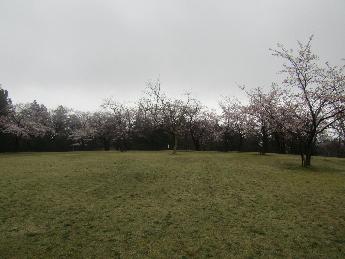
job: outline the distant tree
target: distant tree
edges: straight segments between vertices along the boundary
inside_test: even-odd
[[[8,95],[8,91],[2,88],[0,83],[0,117],[5,117],[10,113],[12,106],[12,102]]]
[[[205,118],[204,114],[205,108],[198,99],[192,98],[190,93],[188,93],[187,96],[187,101],[185,107],[185,114],[186,128],[191,137],[192,140],[195,148],[198,152],[201,148],[201,144],[203,136],[204,138],[204,133],[206,133],[203,123],[202,123]]]
[[[334,144],[332,147],[328,147],[330,150],[331,148],[333,152],[336,152],[336,155],[341,157],[345,156],[345,118],[344,118],[337,120],[331,127],[331,128],[327,130],[327,134],[328,132],[329,139],[333,139]]]
[[[8,122],[9,118],[9,114],[13,111],[13,107],[12,102],[8,95],[8,91],[4,89],[3,89],[0,84],[0,152],[4,151],[8,151],[11,150],[10,143],[11,145],[11,139],[9,135],[4,132],[5,128],[5,126]]]
[[[160,80],[159,78],[155,80],[149,80],[146,84],[145,95],[140,99],[139,104],[139,110],[142,115],[146,120],[147,123],[150,123],[151,128],[159,128],[163,126],[162,107],[162,103],[165,98],[166,100],[166,95],[162,92]]]
[[[197,116],[192,125],[192,132],[194,140],[200,146],[200,150],[206,150],[214,147],[218,141],[220,137],[221,129],[219,121],[220,121],[220,117],[214,111],[205,109]]]
[[[169,133],[173,136],[174,142],[173,150],[173,154],[176,154],[178,146],[178,140],[180,136],[183,131],[186,120],[186,114],[187,106],[182,100],[178,99],[166,99],[162,101],[162,106],[163,122],[165,127]]]
[[[28,141],[34,140],[45,136],[53,133],[52,125],[51,124],[50,115],[47,109],[44,105],[40,105],[35,101],[31,103],[21,104],[15,105],[13,111],[8,114],[8,119],[4,125],[4,132],[10,134],[14,136],[16,141],[16,150],[19,150],[19,144],[20,140],[24,139]]]
[[[8,91],[2,88],[0,84],[0,132],[1,132],[3,124],[5,124],[5,123],[8,118],[9,113],[12,111],[12,104],[11,100],[8,96]]]
[[[126,151],[129,147],[129,143],[133,133],[135,127],[136,109],[132,107],[121,104],[113,100],[107,100],[103,105],[104,108],[112,112],[111,118],[112,122],[111,122],[113,126],[111,128],[113,138],[120,151]]]
[[[223,124],[223,133],[225,137],[232,134],[238,139],[237,148],[238,152],[242,150],[244,140],[246,135],[248,131],[248,125],[249,125],[247,112],[246,107],[237,100],[229,98],[224,98],[220,103],[220,105],[222,112],[221,116]]]
[[[54,130],[55,135],[61,136],[60,135],[64,136],[68,136],[70,132],[70,109],[60,105],[56,109],[52,110],[51,115],[52,122]]]
[[[97,139],[101,140],[104,150],[109,151],[111,146],[112,141],[114,138],[114,132],[116,128],[116,121],[114,117],[111,113],[106,111],[101,111],[103,112],[97,112],[92,115],[92,123],[95,130],[95,134],[94,134]]]
[[[71,115],[70,120],[71,134],[70,132],[69,138],[73,141],[73,145],[75,146],[79,146],[83,149],[85,149],[89,142],[91,142],[95,136],[95,128],[93,127],[92,120],[92,114],[88,112],[83,112],[77,111]]]
[[[141,103],[145,108],[145,109],[150,115],[154,124],[159,127],[163,127],[173,138],[174,142],[173,147],[173,154],[176,154],[178,146],[178,140],[185,127],[186,123],[187,108],[189,104],[188,97],[186,102],[180,99],[171,99],[166,96],[161,90],[161,86],[159,78],[155,81],[148,81],[146,91],[146,96]]]
[[[269,138],[272,130],[270,122],[269,112],[268,110],[273,108],[266,104],[268,103],[272,104],[270,101],[270,95],[264,92],[262,88],[258,87],[250,91],[246,91],[249,98],[249,103],[245,110],[248,115],[248,131],[250,131],[257,136],[258,140],[258,145],[260,154],[265,155],[268,151]]]
[[[63,150],[69,150],[72,143],[71,144],[71,139],[68,137],[72,134],[71,121],[72,110],[66,107],[60,105],[55,109],[51,111],[51,115],[52,125],[54,131],[54,135],[52,141],[52,145],[54,145],[54,150],[62,151]]]

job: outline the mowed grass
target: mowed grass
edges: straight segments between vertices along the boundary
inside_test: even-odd
[[[301,169],[298,156],[274,155],[261,156],[253,153],[182,152],[175,155],[165,152],[71,152],[67,153],[29,153],[0,155],[0,258],[45,258],[49,257],[110,258],[223,258],[234,257],[261,258],[276,257],[311,258],[345,258],[345,159],[314,157],[312,169]]]

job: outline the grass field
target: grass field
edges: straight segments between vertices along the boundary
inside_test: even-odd
[[[300,168],[299,156],[273,155],[261,156],[251,153],[181,152],[174,156],[166,152],[73,152],[67,153],[28,153],[0,155],[0,258],[45,257],[159,258],[172,258],[241,257],[345,258],[345,159],[316,157],[313,161],[314,165],[311,169]]]

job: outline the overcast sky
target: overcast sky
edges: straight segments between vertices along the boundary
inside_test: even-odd
[[[127,100],[134,101],[141,95],[147,80],[160,75],[163,88],[171,95],[177,96],[186,91],[190,91],[207,105],[216,106],[220,96],[241,96],[237,83],[253,87],[270,85],[276,78],[281,62],[271,55],[268,49],[280,42],[290,48],[295,48],[297,40],[306,41],[309,35],[314,34],[314,50],[323,58],[334,64],[341,64],[341,58],[345,58],[345,0],[245,0],[237,1],[225,0],[122,0],[0,0],[0,83],[7,89],[15,102],[27,102],[35,99],[53,108],[59,104],[82,110],[96,110],[104,98],[112,96],[121,101]]]

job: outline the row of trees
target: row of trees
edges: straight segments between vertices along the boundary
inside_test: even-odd
[[[318,153],[330,155],[344,155],[345,139],[345,84],[344,67],[332,66],[327,63],[323,64],[311,50],[312,36],[306,44],[298,43],[297,53],[287,49],[280,45],[275,50],[271,50],[273,55],[285,60],[281,73],[285,75],[285,79],[281,85],[273,84],[269,89],[257,88],[249,90],[243,87],[248,97],[245,103],[232,98],[225,98],[220,101],[220,111],[217,112],[206,107],[190,94],[185,94],[183,98],[170,98],[162,90],[159,79],[148,82],[144,95],[134,105],[125,105],[110,99],[103,104],[101,110],[93,113],[76,111],[60,106],[54,110],[50,110],[35,101],[27,104],[13,104],[8,96],[8,92],[0,87],[0,131],[1,151],[42,150],[59,151],[77,149],[82,150],[103,148],[107,150],[114,148],[123,151],[130,149],[165,149],[171,146],[174,154],[180,146],[181,149],[236,151],[259,151],[262,155],[268,152],[291,153],[301,154],[302,166],[310,166],[312,154]]]

